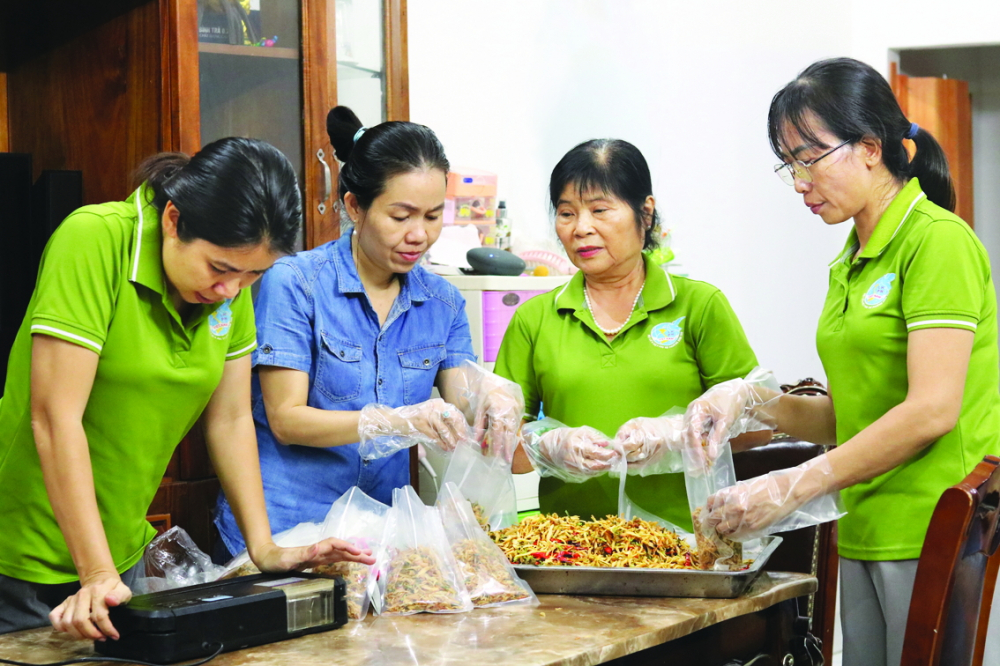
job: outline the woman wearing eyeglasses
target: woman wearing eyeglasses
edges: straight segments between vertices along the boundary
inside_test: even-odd
[[[696,429],[710,424],[720,431],[745,411],[767,411],[780,430],[809,441],[838,446],[806,465],[742,482],[710,498],[710,517],[721,535],[749,535],[817,496],[840,489],[848,514],[838,523],[845,666],[899,664],[916,567],[933,509],[943,490],[961,481],[987,453],[996,453],[1000,421],[996,298],[987,253],[968,225],[953,213],[955,196],[944,153],[934,137],[905,118],[886,80],[868,65],[847,58],[816,62],[774,96],[769,113],[769,137],[773,151],[783,160],[775,172],[801,196],[805,205],[827,225],[853,222],[844,249],[831,265],[828,296],[819,321],[816,343],[829,381],[830,397],[782,396],[764,408],[760,403],[771,397],[738,382],[708,392],[688,408]],[[916,148],[912,160],[906,146],[910,140]]]

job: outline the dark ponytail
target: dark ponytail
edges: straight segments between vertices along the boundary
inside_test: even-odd
[[[408,122],[390,121],[368,128],[355,140],[362,123],[351,109],[339,105],[330,111],[327,118],[327,130],[337,158],[343,163],[340,171],[338,187],[341,202],[347,192],[353,193],[362,209],[367,210],[371,204],[385,189],[387,181],[394,176],[415,171],[436,169],[447,175],[450,166],[442,146],[433,131],[422,125]]]
[[[218,140],[205,146],[191,158],[179,153],[162,153],[147,159],[136,171],[136,181],[147,183],[153,194],[152,203],[162,213],[168,201],[173,203],[180,213],[177,226],[179,239],[187,243],[197,238],[227,248],[251,246],[266,242],[273,251],[282,254],[294,253],[301,222],[301,199],[294,169],[285,156],[270,144],[254,139],[232,137]]]
[[[818,128],[810,125],[810,117],[814,116],[828,130],[841,140],[856,142],[868,138],[877,139],[881,144],[884,164],[892,176],[902,183],[916,176],[929,200],[950,211],[955,208],[955,193],[944,151],[929,132],[920,128],[912,137],[911,124],[903,113],[887,81],[869,65],[850,58],[837,58],[816,62],[808,67],[773,97],[768,116],[768,133],[772,149],[779,158],[785,157],[781,141],[786,124],[792,126],[802,138],[820,148],[831,149],[815,135]],[[910,161],[903,138],[912,138],[916,145],[915,157]]]
[[[633,211],[637,229],[643,238],[643,250],[656,247],[659,217],[655,207],[651,216],[647,215],[644,208],[647,196],[652,196],[651,175],[646,160],[637,147],[627,141],[616,139],[594,139],[575,146],[555,166],[550,177],[550,200],[553,210],[557,209],[559,199],[567,186],[571,185],[581,192],[593,190],[612,195],[627,204]]]

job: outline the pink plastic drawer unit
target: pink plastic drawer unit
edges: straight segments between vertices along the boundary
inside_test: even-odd
[[[548,290],[531,290],[529,291],[486,291],[482,292],[483,316],[483,354],[485,362],[495,362],[499,348],[506,330],[518,306],[532,297],[546,292]]]

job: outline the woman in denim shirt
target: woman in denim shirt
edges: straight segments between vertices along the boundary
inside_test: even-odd
[[[354,485],[378,500],[389,504],[393,489],[409,484],[409,451],[369,461],[358,456],[359,425],[369,432],[376,422],[402,424],[402,432],[427,435],[451,449],[468,428],[461,412],[447,403],[459,401],[460,363],[474,359],[464,300],[454,286],[416,265],[440,234],[449,164],[440,143],[430,128],[407,122],[388,122],[366,129],[347,107],[335,107],[328,116],[328,132],[342,166],[339,178],[339,196],[355,228],[335,241],[278,261],[264,277],[255,305],[259,345],[254,354],[253,407],[268,514],[275,533],[305,521],[321,521],[333,502]],[[245,547],[226,497],[220,494],[215,520],[228,553],[238,553]],[[435,385],[447,401],[429,400]],[[216,560],[228,555],[218,550]]]

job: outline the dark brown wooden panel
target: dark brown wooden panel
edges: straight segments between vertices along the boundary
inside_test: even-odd
[[[0,71],[0,152],[9,152],[8,112],[7,109],[7,76],[6,72]]]
[[[33,154],[35,177],[44,169],[75,169],[83,172],[84,203],[92,203],[120,199],[128,194],[131,173],[142,158],[160,150],[160,15],[157,3],[151,2],[137,7],[29,60],[12,64],[8,77],[8,109],[10,124],[10,149]]]
[[[149,515],[168,514],[172,525],[181,527],[188,533],[201,550],[210,554],[214,545],[215,531],[212,522],[212,514],[220,486],[217,478],[197,481],[165,483],[161,485],[147,513]]]

